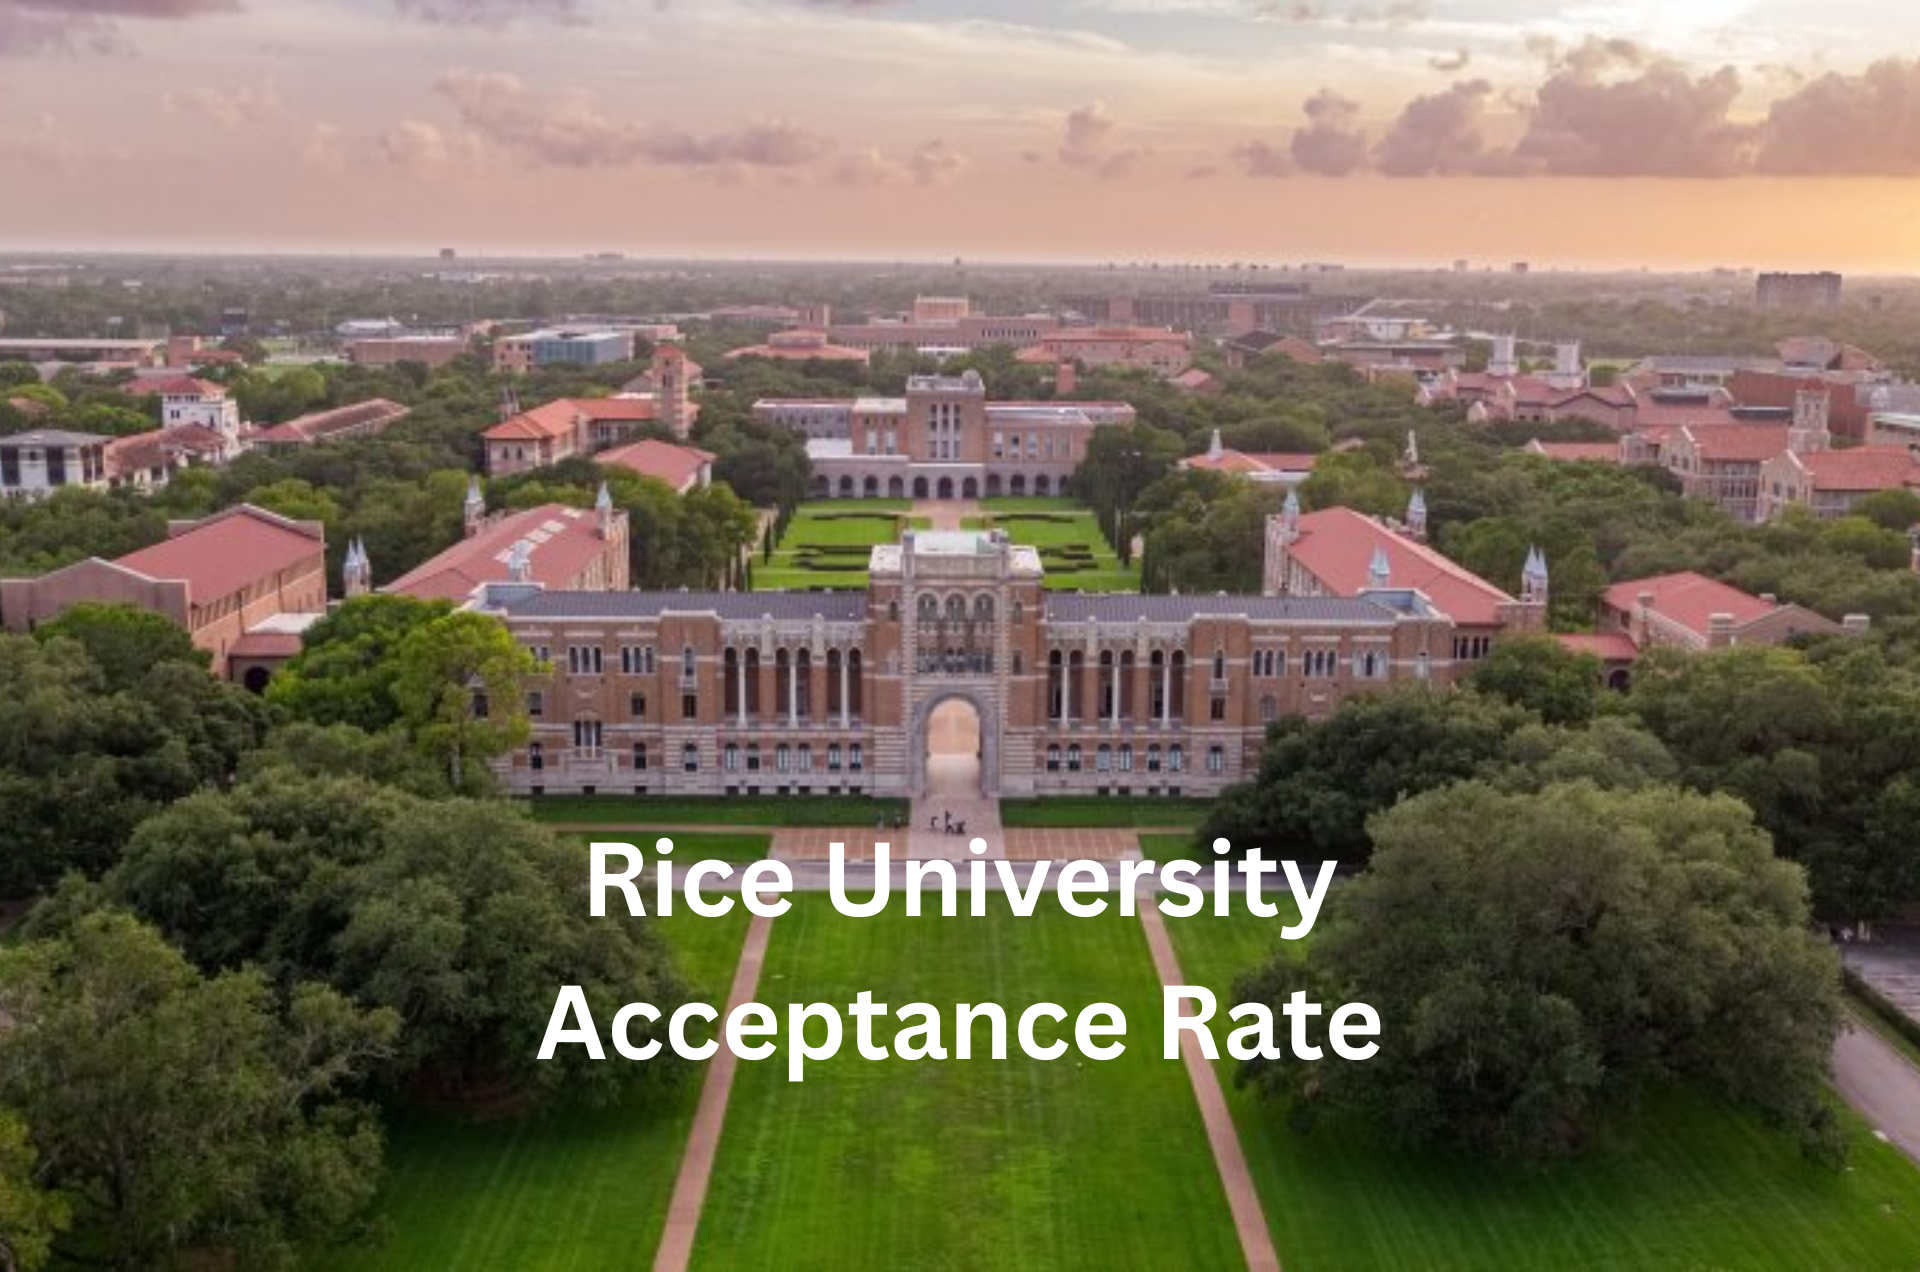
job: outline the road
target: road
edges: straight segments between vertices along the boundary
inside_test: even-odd
[[[1850,1020],[1835,1043],[1832,1064],[1835,1085],[1845,1099],[1908,1156],[1920,1163],[1920,1071],[1906,1057],[1874,1032]]]

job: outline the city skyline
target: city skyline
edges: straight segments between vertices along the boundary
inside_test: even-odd
[[[640,256],[988,257],[1005,260],[1343,260],[1358,264],[1530,261],[1592,268],[1745,266],[1920,273],[1920,61],[1882,38],[1890,4],[1719,0],[1672,15],[1649,3],[1536,12],[1508,0],[1283,3],[1236,0],[1087,0],[1040,9],[992,0],[725,0],[697,5],[662,0],[345,0],[264,5],[235,0],[0,0],[0,163],[17,174],[0,250],[419,251],[451,244],[472,255],[617,250]]]

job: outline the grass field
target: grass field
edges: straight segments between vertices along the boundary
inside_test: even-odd
[[[872,546],[896,542],[902,530],[915,520],[906,514],[912,505],[906,500],[811,500],[795,512],[770,558],[754,562],[753,588],[760,591],[829,588],[864,588],[868,581],[868,565]]]
[[[1013,542],[1039,549],[1049,589],[1097,592],[1138,592],[1140,581],[1138,567],[1123,565],[1106,540],[1091,511],[1069,499],[995,499],[982,502],[988,515],[978,519],[980,529],[995,528],[1005,530]]]
[[[872,826],[877,816],[906,815],[910,804],[904,799],[839,795],[779,797],[547,795],[528,801],[529,812],[535,821],[584,825],[826,827]]]
[[[1012,1046],[1007,1061],[866,1061],[848,1049],[791,1085],[782,1058],[742,1064],[695,1254],[705,1268],[1206,1268],[1235,1266],[1240,1254],[1183,1068],[1157,1058],[1158,991],[1139,925],[1113,914],[1082,921],[1055,910],[1019,920],[1000,910],[985,919],[908,918],[897,908],[873,919],[846,919],[815,894],[776,922],[760,997],[783,1014],[788,1000],[850,1002],[861,988],[894,1005],[924,1000],[950,1019],[954,1002],[997,1001],[1013,1016],[1030,1001],[1055,1001],[1071,1012],[1092,1001],[1111,1001],[1128,1014],[1129,1050],[1115,1061],[1031,1061]]]
[[[1000,800],[1000,809],[1003,825],[1009,828],[1117,828],[1150,827],[1192,829],[1199,825],[1212,801],[1196,799],[1078,796],[1054,796],[1050,797]]]
[[[668,836],[674,844],[673,859],[684,867],[701,860],[710,859],[731,862],[750,862],[766,857],[771,848],[772,834],[767,832],[672,831]],[[650,831],[621,831],[618,837],[639,847],[651,863],[654,857],[653,848],[658,835]],[[577,833],[565,837],[580,844],[583,852],[591,841],[608,837],[603,834]]]
[[[1873,1139],[1855,1117],[1851,1167],[1838,1174],[1802,1161],[1796,1143],[1745,1113],[1688,1091],[1659,1092],[1578,1161],[1532,1170],[1495,1166],[1458,1153],[1408,1150],[1370,1126],[1323,1118],[1309,1133],[1288,1129],[1283,1115],[1230,1087],[1229,1102],[1284,1265],[1292,1272],[1351,1269],[1617,1268],[1622,1269],[1910,1269],[1920,1265],[1920,1173],[1896,1150]],[[1168,919],[1188,981],[1216,989],[1225,1010],[1232,981],[1278,945],[1276,922],[1243,917]],[[1230,1083],[1234,1062],[1222,1057],[1223,1082]]]
[[[387,1179],[375,1217],[384,1237],[361,1248],[321,1251],[307,1261],[312,1272],[409,1272],[427,1268],[524,1269],[535,1272],[648,1266],[659,1237],[704,1070],[647,1103],[602,1110],[581,1109],[523,1122],[477,1122],[415,1111],[390,1116],[388,1131]],[[737,906],[720,919],[678,914],[658,921],[696,998],[724,1002],[749,917]]]

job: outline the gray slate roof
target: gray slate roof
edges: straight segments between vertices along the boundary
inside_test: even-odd
[[[1392,625],[1395,615],[1382,605],[1367,600],[1330,597],[1269,597],[1249,595],[1157,595],[1050,593],[1046,600],[1046,615],[1051,622],[1123,622],[1144,619],[1151,622],[1182,622],[1203,615],[1245,616],[1252,620],[1321,623]]]
[[[829,621],[857,621],[865,615],[868,595],[863,592],[545,591],[505,605],[505,612],[515,618],[594,618],[631,619],[655,617],[663,613],[714,613],[724,619],[752,620],[770,616],[782,620],[808,620],[817,616]]]

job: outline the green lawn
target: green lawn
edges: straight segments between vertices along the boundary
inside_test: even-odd
[[[1085,510],[1085,506],[1072,497],[992,497],[979,500],[979,505],[985,513],[1079,512]]]
[[[988,515],[977,519],[980,528],[1003,528],[1014,543],[1038,548],[1046,574],[1046,586],[1051,589],[1096,592],[1138,591],[1140,582],[1138,567],[1124,566],[1106,540],[1091,511],[1069,499],[998,499],[982,501]]]
[[[767,832],[674,831],[669,835],[674,845],[673,860],[684,867],[700,860],[711,859],[729,862],[750,862],[766,857],[771,848],[772,834]],[[642,830],[618,832],[622,840],[633,843],[644,852],[651,868],[656,833]],[[579,842],[584,853],[589,842],[606,836],[587,833],[566,835],[570,841]]]
[[[788,1000],[848,1002],[863,988],[891,1005],[927,1001],[950,1019],[955,1002],[997,1001],[1014,1017],[1029,1002],[1053,1000],[1072,1012],[1089,1002],[1112,1001],[1128,1014],[1129,1050],[1113,1062],[1027,1060],[1011,1041],[1008,1061],[866,1061],[847,1047],[834,1061],[811,1065],[804,1083],[788,1083],[784,1056],[741,1064],[695,1257],[708,1268],[1225,1268],[1240,1261],[1237,1244],[1184,1070],[1158,1058],[1158,991],[1139,925],[1114,913],[1082,921],[1055,910],[1015,919],[1000,908],[984,919],[906,918],[898,907],[872,919],[846,919],[813,894],[776,922],[759,997],[783,1015]]]
[[[652,1263],[704,1069],[646,1103],[599,1110],[581,1109],[529,1121],[476,1121],[414,1111],[389,1116],[387,1178],[376,1212],[381,1238],[352,1249],[317,1252],[307,1264],[315,1272],[410,1272],[427,1268],[565,1270],[644,1267]],[[749,917],[737,906],[720,919],[681,914],[657,919],[698,999],[724,1002]]]
[[[912,504],[908,500],[811,500],[795,512],[769,559],[755,559],[753,574],[753,590],[861,589],[867,586],[869,560],[872,546],[897,542],[902,530],[917,520],[906,515]]]
[[[585,825],[827,827],[871,826],[877,816],[907,815],[910,803],[905,799],[842,795],[730,797],[714,796],[682,796],[545,795],[526,802],[534,821]]]
[[[1050,796],[1034,798],[1004,799],[999,803],[1003,825],[1009,828],[1127,828],[1135,827],[1196,828],[1212,805],[1210,800],[1142,797]]]
[[[1408,1150],[1369,1125],[1324,1118],[1308,1133],[1287,1128],[1283,1114],[1230,1086],[1229,1098],[1282,1262],[1290,1272],[1365,1268],[1390,1269],[1910,1269],[1920,1266],[1920,1171],[1847,1114],[1855,1131],[1851,1166],[1838,1174],[1804,1162],[1791,1138],[1768,1129],[1753,1116],[1689,1091],[1659,1092],[1582,1159],[1535,1170],[1497,1167],[1458,1153]],[[1276,921],[1239,917],[1169,919],[1186,977],[1217,990],[1225,1012],[1233,979],[1278,945]],[[1222,1056],[1222,1079],[1230,1084],[1234,1063]]]

